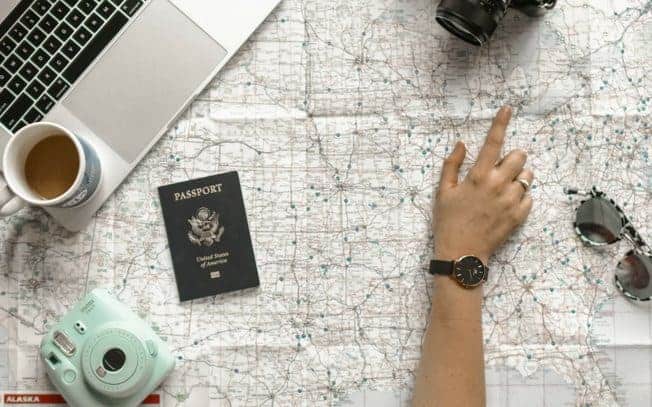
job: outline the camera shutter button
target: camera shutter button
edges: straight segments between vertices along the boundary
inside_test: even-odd
[[[146,344],[147,350],[150,356],[154,357],[157,356],[158,352],[158,349],[155,343],[151,340],[146,340]]]
[[[75,371],[68,369],[69,370],[65,370],[63,374],[63,379],[65,383],[70,384],[76,380],[76,375]]]

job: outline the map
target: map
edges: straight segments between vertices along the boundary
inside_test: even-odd
[[[629,249],[625,242],[598,249],[583,246],[571,228],[578,199],[564,195],[564,186],[598,187],[620,203],[642,235],[652,242],[652,0],[560,0],[557,7],[538,20],[510,11],[487,46],[475,49],[452,37],[435,22],[436,0],[284,0],[97,214],[90,226],[80,233],[68,233],[41,210],[29,209],[0,222],[0,391],[52,391],[37,353],[41,337],[64,312],[93,287],[106,287],[137,312],[170,344],[178,364],[160,391],[164,406],[247,406],[408,405],[433,291],[426,269],[432,252],[431,225],[432,198],[442,161],[457,140],[464,140],[471,152],[465,168],[475,159],[494,113],[504,103],[515,107],[506,148],[525,148],[536,177],[534,188],[535,207],[528,221],[492,259],[483,308],[489,406],[651,406],[652,394],[652,306],[625,301],[612,283],[617,260]],[[179,303],[156,187],[232,170],[239,171],[261,282],[257,290]]]

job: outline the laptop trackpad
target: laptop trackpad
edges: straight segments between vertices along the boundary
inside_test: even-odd
[[[226,55],[226,51],[166,0],[152,2],[82,80],[77,85],[66,99],[63,104],[118,153],[126,162],[134,162],[179,111],[183,104],[211,74]]]

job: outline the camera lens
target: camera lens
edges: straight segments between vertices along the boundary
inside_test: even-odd
[[[106,352],[102,360],[103,367],[110,372],[115,372],[121,369],[124,365],[126,360],[126,356],[124,352],[117,348],[113,348]]]
[[[508,8],[513,7],[530,16],[538,16],[555,7],[557,0],[441,0],[436,12],[436,20],[447,30],[461,39],[474,45],[481,46],[488,40],[495,30],[498,24],[503,18]]]
[[[480,46],[484,44],[494,32],[498,24],[502,19],[511,0],[442,0],[438,7],[436,14],[436,20],[447,30],[461,39],[476,46]]]

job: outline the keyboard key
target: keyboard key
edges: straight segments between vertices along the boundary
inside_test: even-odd
[[[45,90],[45,87],[37,81],[35,80],[28,85],[26,89],[26,93],[30,95],[33,99],[37,100]]]
[[[12,55],[5,61],[3,66],[11,73],[13,74],[17,72],[23,64],[22,60],[15,55]]]
[[[63,41],[65,41],[72,35],[73,31],[72,27],[65,22],[62,22],[57,28],[55,31],[55,35],[57,35],[57,37]]]
[[[73,37],[77,42],[83,46],[90,40],[92,33],[82,26],[78,30],[73,36]]]
[[[9,107],[14,100],[15,99],[13,95],[9,90],[5,89],[4,89],[0,91],[0,113],[1,113]]]
[[[111,17],[111,16],[117,8],[107,0],[105,0],[99,7],[97,11],[105,20]]]
[[[72,8],[73,7],[77,4],[79,0],[64,0],[68,6]]]
[[[47,114],[52,108],[55,104],[55,101],[46,94],[45,94],[37,101],[36,105],[37,107],[42,113]]]
[[[42,30],[38,28],[34,28],[27,38],[30,43],[35,46],[40,46],[43,41],[45,40],[46,36],[46,35]]]
[[[27,85],[25,81],[18,76],[14,76],[10,81],[7,86],[7,88],[11,90],[15,94],[19,94],[25,87]]]
[[[49,9],[51,5],[47,0],[37,0],[32,7],[32,9],[41,15],[45,14]]]
[[[0,51],[2,51],[5,55],[9,55],[15,48],[17,43],[13,41],[13,40],[8,37],[4,37],[0,42]]]
[[[98,3],[94,0],[81,0],[78,7],[84,12],[84,13],[89,14],[94,10]]]
[[[4,68],[0,67],[0,87],[4,87],[5,85],[8,81],[11,74],[7,71]]]
[[[65,44],[65,45],[62,50],[63,54],[69,59],[73,59],[79,52],[80,48],[74,41],[70,40]]]
[[[48,90],[48,94],[54,98],[56,100],[58,100],[64,95],[68,88],[68,86],[61,78],[57,78],[53,84],[52,84]]]
[[[24,116],[23,120],[29,124],[32,123],[40,121],[43,117],[43,114],[42,114],[37,110],[33,108],[28,111],[28,113]]]
[[[51,11],[54,16],[58,19],[61,20],[67,15],[70,10],[71,9],[67,6],[61,1],[58,1],[53,7]]]
[[[39,26],[44,32],[48,34],[52,32],[56,27],[58,23],[57,21],[52,15],[48,14],[43,18],[39,24]]]
[[[45,42],[43,46],[51,55],[54,55],[61,47],[63,43],[57,39],[54,35],[51,35]]]
[[[43,67],[48,61],[50,57],[44,50],[40,49],[38,49],[34,54],[30,60],[36,65],[39,67]]]
[[[55,78],[57,75],[52,69],[46,66],[43,70],[39,73],[38,78],[44,85],[49,86]]]
[[[26,95],[22,93],[14,102],[4,114],[0,120],[7,128],[11,129],[18,123],[20,119],[30,107],[32,103],[31,99]]]
[[[85,70],[110,42],[125,25],[129,20],[122,14],[117,12],[94,37],[62,75],[72,84]]]
[[[66,19],[67,22],[72,26],[76,28],[77,27],[81,24],[84,19],[84,15],[78,9],[74,9],[71,13],[69,13]]]
[[[22,69],[20,70],[20,74],[25,80],[29,81],[33,79],[36,75],[39,69],[35,67],[30,61],[26,62]]]
[[[9,33],[10,36],[14,41],[19,42],[26,36],[27,32],[27,31],[20,23],[16,23]]]
[[[13,128],[12,130],[14,133],[26,126],[28,123],[23,120],[20,120]]]
[[[143,4],[143,0],[128,0],[121,6],[121,10],[129,16],[133,16]]]
[[[57,54],[57,55],[52,58],[49,65],[57,72],[61,72],[65,67],[68,64],[68,60],[60,53]]]
[[[31,56],[35,49],[35,48],[25,41],[24,41],[17,47],[16,52],[22,59],[26,60]]]
[[[30,29],[34,27],[37,23],[39,19],[39,15],[38,17],[33,11],[29,10],[27,10],[23,15],[23,16],[20,21],[27,29]]]
[[[94,32],[96,32],[102,25],[103,21],[100,16],[95,13],[88,17],[84,23],[84,24],[88,29]]]

